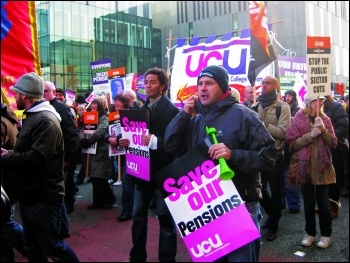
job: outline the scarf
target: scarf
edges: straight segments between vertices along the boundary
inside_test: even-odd
[[[294,151],[293,154],[295,158],[292,156],[288,171],[288,176],[287,180],[286,185],[297,185],[306,183],[307,176],[310,171],[310,164],[311,150],[313,143],[310,143],[298,151]],[[297,139],[301,137],[305,134],[310,133],[310,127],[313,128],[313,123],[304,115],[303,111],[298,111],[293,119],[291,124],[286,133],[286,139],[289,143],[290,151],[294,150],[293,149]],[[316,137],[317,143],[317,148],[319,163],[319,176],[324,176],[323,170],[332,163],[331,154],[329,147],[325,145],[321,135]],[[327,116],[323,120],[325,128],[331,133],[335,134],[330,120]]]
[[[258,98],[259,103],[262,105],[262,108],[265,108],[271,105],[273,102],[277,100],[277,94],[276,90],[273,90],[273,91],[262,94],[259,95]]]

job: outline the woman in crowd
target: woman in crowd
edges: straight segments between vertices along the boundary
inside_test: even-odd
[[[117,219],[120,223],[131,219],[133,210],[134,192],[134,184],[131,176],[126,173],[126,164],[125,155],[117,156],[121,159],[120,161],[121,167],[117,167],[121,169],[122,177],[122,198],[121,202],[122,206],[122,211],[120,215]],[[129,110],[131,107],[128,97],[123,94],[119,94],[114,97],[114,103],[115,111],[125,110]],[[107,136],[107,141],[113,146],[117,147],[119,142],[119,138],[121,138],[121,133],[116,136]]]
[[[337,146],[337,139],[330,119],[323,111],[323,107],[324,97],[311,97],[306,99],[306,108],[297,112],[286,132],[286,139],[290,147],[290,151],[293,151],[288,172],[287,185],[296,185],[301,184],[301,187],[304,200],[305,228],[306,233],[300,245],[308,247],[312,245],[316,239],[316,226],[315,199],[319,209],[319,223],[321,235],[320,241],[316,245],[321,248],[327,248],[331,242],[332,224],[330,205],[328,199],[328,191],[329,185],[335,183],[335,172],[332,163],[330,148]]]
[[[108,119],[104,104],[104,98],[95,98],[91,104],[91,111],[98,111],[98,123],[97,128],[91,135],[87,136],[83,134],[82,136],[81,143],[82,148],[87,148],[93,144],[97,142],[96,149],[96,154],[90,154],[91,161],[90,162],[90,176],[93,187],[93,203],[86,208],[91,209],[102,208],[107,209],[112,208],[114,203],[116,202],[116,198],[110,185],[108,181],[110,177],[111,171],[111,166],[108,149],[108,145],[106,142],[104,137],[105,131],[108,126]]]

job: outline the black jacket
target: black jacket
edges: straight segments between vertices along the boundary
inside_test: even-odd
[[[174,159],[174,155],[170,153],[165,151],[164,146],[164,136],[166,127],[179,111],[179,109],[163,94],[161,98],[155,106],[150,112],[149,117],[149,133],[154,134],[157,138],[157,150],[150,150],[150,166],[151,182],[149,183],[143,180],[135,178],[135,182],[139,187],[150,186],[155,186],[155,182],[152,176],[163,168],[170,164]],[[142,109],[148,109],[149,99],[147,99]]]
[[[68,163],[73,163],[73,164],[78,162],[80,157],[80,152],[78,151],[79,147],[79,132],[74,120],[74,117],[71,112],[68,106],[64,103],[55,98],[49,102],[56,110],[60,115],[62,119],[61,124],[60,122],[64,140],[64,147],[65,155],[64,160]]]
[[[24,112],[26,118],[18,135],[17,141],[13,153],[1,156],[1,164],[4,168],[13,170],[15,185],[15,194],[18,201],[25,203],[31,203],[36,202],[62,204],[65,191],[64,184],[64,174],[63,170],[64,152],[64,145],[62,131],[60,125],[60,116],[50,104],[46,101],[40,101]]]
[[[348,137],[349,131],[349,120],[345,110],[342,105],[338,102],[337,101],[333,101],[332,103],[326,105],[326,102],[324,105],[324,112],[331,120],[336,136],[338,140],[338,146],[344,137],[345,139],[347,135]]]

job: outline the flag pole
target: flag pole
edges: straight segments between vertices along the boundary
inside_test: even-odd
[[[167,57],[167,75],[170,81],[170,52],[171,48],[172,34],[172,29],[170,29],[169,36],[168,44]],[[169,92],[170,88],[169,86],[167,90],[166,93],[167,91],[167,95],[169,98]],[[170,84],[171,86],[171,83]]]
[[[121,157],[122,156],[118,155],[118,177],[117,181],[120,183],[122,182],[121,173],[121,169],[122,169],[121,165],[122,167],[121,161]]]
[[[278,49],[276,41],[274,41],[274,50],[276,54],[275,67],[275,75],[277,80],[278,86],[278,92],[280,99],[281,97],[280,80],[279,68],[278,59]],[[276,38],[277,32],[277,26],[276,15],[274,11],[273,26],[273,30],[272,35],[275,32],[274,38]]]

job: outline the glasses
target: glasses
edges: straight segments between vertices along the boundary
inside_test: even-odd
[[[269,81],[262,81],[262,85],[266,84],[267,85],[268,85],[275,84]]]
[[[51,90],[44,90],[44,93],[46,93],[50,91]]]

